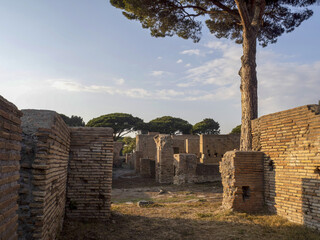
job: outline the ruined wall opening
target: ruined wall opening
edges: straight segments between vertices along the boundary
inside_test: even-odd
[[[250,187],[248,186],[242,186],[242,197],[243,201],[245,201],[250,198]]]

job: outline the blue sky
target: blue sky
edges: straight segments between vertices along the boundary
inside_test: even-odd
[[[190,40],[184,40],[176,37],[160,38],[151,37],[149,31],[141,27],[139,22],[130,21],[123,17],[120,10],[113,8],[107,0],[57,0],[53,1],[45,0],[2,1],[0,8],[0,94],[21,109],[50,109],[68,115],[78,115],[83,117],[86,122],[94,117],[115,112],[129,113],[148,121],[160,116],[169,115],[182,118],[194,124],[205,118],[212,118],[219,122],[223,133],[227,133],[241,122],[240,105],[240,79],[237,74],[240,67],[241,47],[230,40],[218,40],[204,27],[201,41],[195,44]],[[314,16],[305,22],[293,32],[280,37],[277,43],[264,48],[259,47],[257,56],[258,74],[259,116],[303,105],[317,103],[320,98],[320,6],[314,7]]]

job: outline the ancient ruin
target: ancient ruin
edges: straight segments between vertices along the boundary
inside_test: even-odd
[[[320,230],[320,154],[320,105],[308,105],[264,116],[252,121],[252,130],[254,151],[245,152],[236,150],[239,146],[239,135],[170,135],[154,133],[138,135],[136,151],[126,157],[127,164],[133,167],[137,173],[146,178],[155,178],[158,184],[178,184],[223,181],[223,208],[248,213],[264,211],[266,206],[270,211],[296,223],[302,224]],[[108,128],[68,127],[56,112],[45,110],[19,110],[11,103],[0,96],[0,191],[0,239],[55,239],[61,230],[64,220],[76,221],[80,220],[105,221],[110,218],[112,175],[112,166],[119,151],[115,154],[114,149],[118,145],[113,142],[113,130]]]
[[[70,129],[71,135],[70,154],[68,170],[67,192],[66,211],[66,217],[79,220],[107,220],[110,216],[111,192],[112,178],[113,140],[112,136],[113,130],[110,128],[96,127],[92,128],[84,127],[72,127]]]
[[[18,217],[17,211],[18,207],[17,203],[19,186],[18,182],[19,176],[20,162],[21,136],[21,122],[20,118],[23,114],[14,105],[0,96],[0,153],[0,192],[1,190],[0,199],[0,239],[17,239]]]
[[[261,208],[261,204],[266,204],[269,210],[294,222],[306,225],[320,230],[320,210],[319,206],[320,200],[320,154],[320,105],[308,105],[264,116],[252,121],[253,146],[255,150],[260,152],[229,152],[225,154],[220,166],[224,188],[224,207],[241,211],[252,211],[255,207]],[[263,168],[260,166],[263,160]]]
[[[308,105],[264,116],[252,121],[253,137],[253,149],[264,153],[264,184],[265,202],[270,210],[281,216],[288,218],[291,221],[320,229],[320,209],[319,207],[320,199],[320,116],[320,105]]]
[[[24,110],[20,111],[12,104],[0,97],[1,137],[0,164],[1,174],[0,185],[1,189],[0,202],[0,239],[55,239],[61,228],[65,217],[78,220],[83,219],[106,220],[110,215],[112,167],[113,155],[113,130],[109,128],[69,128],[55,111],[43,110]]]
[[[240,139],[240,135],[238,134],[230,134],[226,135],[200,135],[200,162],[206,164],[214,164],[218,165],[222,158],[224,154],[228,151],[236,149],[239,149]]]
[[[220,165],[220,169],[223,187],[224,189],[222,206],[227,209],[244,212],[257,212],[263,210],[264,206],[264,198],[263,159],[263,152],[247,151],[230,151],[224,154],[223,160]]]

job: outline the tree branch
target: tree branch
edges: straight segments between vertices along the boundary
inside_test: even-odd
[[[240,17],[238,12],[224,5],[219,1],[215,0],[211,0],[212,3],[223,10],[227,12],[233,16],[238,20],[240,20]]]
[[[195,5],[184,5],[179,2],[180,1],[174,1],[180,6],[175,5],[175,7],[176,7],[183,10],[189,17],[196,17],[205,14],[211,14],[218,13],[215,11],[211,11],[199,6]],[[238,20],[240,21],[241,20],[239,15],[237,11],[230,8],[224,5],[220,2],[216,0],[211,0],[212,3],[221,9],[230,14]],[[185,9],[195,9],[201,11],[200,13],[196,14],[190,14],[185,11]]]
[[[250,20],[248,11],[246,7],[246,3],[242,0],[235,0],[235,1],[237,5],[239,14],[240,14],[241,20],[243,24],[243,29],[246,30],[244,29],[249,29],[251,24],[251,22]]]
[[[253,26],[256,28],[260,28],[262,20],[262,17],[264,13],[265,5],[266,5],[265,0],[256,0],[255,2],[254,9],[254,13],[253,18],[251,24]]]

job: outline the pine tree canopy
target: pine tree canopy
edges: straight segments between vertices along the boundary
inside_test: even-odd
[[[313,11],[307,8],[316,2],[316,0],[235,0],[152,0],[110,0],[111,4],[115,7],[123,10],[123,14],[130,20],[137,20],[141,22],[143,28],[150,28],[152,36],[161,37],[177,35],[185,39],[191,38],[194,42],[198,42],[201,36],[202,20],[204,20],[211,33],[218,38],[229,38],[233,40],[237,43],[242,43],[242,35],[243,27],[248,27],[253,26],[258,23],[260,24],[257,39],[262,46],[266,46],[269,43],[275,43],[278,37],[285,32],[291,32],[305,20],[312,16]],[[239,11],[238,6],[241,6],[246,14],[242,16],[245,21],[243,24]]]

